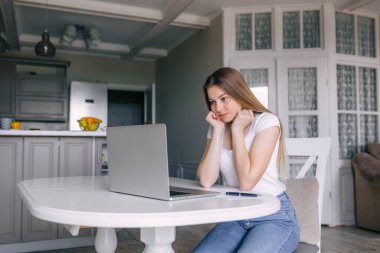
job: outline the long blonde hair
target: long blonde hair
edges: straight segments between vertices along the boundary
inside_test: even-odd
[[[243,109],[247,109],[257,113],[270,112],[254,95],[251,91],[246,81],[239,71],[228,67],[224,67],[219,69],[214,72],[207,78],[203,87],[203,91],[206,103],[209,110],[211,110],[211,104],[208,97],[207,89],[212,86],[217,86],[225,91],[236,100],[240,103]],[[278,158],[277,162],[279,168],[280,178],[284,178],[285,149],[282,126],[280,121],[280,136],[279,143]]]

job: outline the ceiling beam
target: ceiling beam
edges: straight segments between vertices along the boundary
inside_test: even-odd
[[[117,56],[119,59],[123,55],[127,54],[130,50],[128,46],[123,44],[116,44],[110,43],[100,42],[98,47],[94,48],[90,51],[86,50],[84,52],[90,55],[93,54],[105,54]],[[70,47],[64,46],[60,44],[60,38],[52,36],[50,40],[56,47],[60,52],[65,51],[83,52],[86,48],[85,41],[80,39],[75,40]],[[162,49],[158,49],[146,47],[138,53],[137,57],[148,57],[159,58],[166,57],[168,54],[166,50]],[[20,36],[21,47],[26,48],[34,48],[34,46],[41,38],[40,36],[32,35],[26,35],[24,34]]]
[[[0,0],[0,6],[2,22],[4,27],[7,38],[8,46],[10,50],[15,50],[19,51],[20,47],[19,41],[17,33],[17,29],[14,12],[13,4],[13,0]]]
[[[131,49],[129,53],[123,56],[122,58],[131,59],[139,53],[144,47],[148,46],[154,40],[169,26],[171,22],[179,16],[194,0],[176,0],[163,12],[163,16],[162,20],[155,25],[152,29],[147,32],[130,45]]]
[[[93,15],[113,18],[130,20],[153,23],[159,23],[163,18],[162,12],[156,9],[139,7],[125,4],[121,4],[104,1],[73,0],[72,0],[48,0],[48,9],[63,11],[68,12]],[[182,14],[172,21],[172,25],[196,28],[204,28],[208,27],[210,23],[210,19],[206,17],[189,14]],[[14,0],[15,5],[32,7],[37,8],[46,8],[46,0]]]
[[[351,1],[350,1],[345,4],[344,4],[338,8],[341,11],[353,11],[360,8],[373,2],[377,0],[353,0]]]

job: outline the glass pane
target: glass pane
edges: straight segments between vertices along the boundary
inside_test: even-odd
[[[377,115],[360,115],[360,132],[361,130],[360,139],[360,151],[365,151],[365,148],[368,143],[378,142],[378,135],[377,131],[378,127],[378,119]]]
[[[271,34],[272,34],[271,27],[272,29],[271,20],[271,13],[256,13],[255,16],[255,49],[271,49],[272,47]]]
[[[304,11],[303,14],[303,47],[306,48],[319,48],[320,46],[320,12],[319,10],[315,10],[313,11]]]
[[[342,13],[336,12],[336,51],[337,53],[348,54],[354,55],[355,53],[354,30],[354,16],[349,14]]]
[[[240,69],[240,71],[243,76],[247,82],[250,88],[251,87],[255,87],[268,86],[268,69],[261,68],[263,69]]]
[[[356,154],[357,148],[357,130],[356,115],[352,114],[338,114],[338,119],[339,141],[339,148],[340,146],[339,154],[339,158],[342,159],[350,159]]]
[[[300,48],[300,13],[298,12],[284,12],[283,15],[283,48],[287,49],[294,48]]]
[[[237,14],[235,17],[236,40],[236,50],[251,50],[252,48],[252,15],[250,14]]]
[[[356,110],[356,98],[355,79],[356,81],[355,72],[355,67],[353,66],[341,65],[337,65],[337,94],[338,110]]]
[[[317,110],[317,68],[288,68],[288,104],[289,110]]]
[[[361,56],[375,57],[375,22],[373,18],[364,17],[358,16],[358,54]]]
[[[269,104],[268,79],[268,69],[240,69],[240,71],[243,76],[247,82],[253,93],[256,97],[264,106],[268,108]]]
[[[360,110],[363,111],[377,111],[377,98],[376,77],[376,69],[373,68],[369,68],[359,67],[359,86],[360,106]]]
[[[289,137],[292,138],[305,138],[318,137],[318,120],[317,116],[289,116]]]

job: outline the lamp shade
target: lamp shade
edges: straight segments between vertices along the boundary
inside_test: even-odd
[[[47,31],[44,31],[42,34],[42,40],[36,44],[35,48],[35,52],[37,56],[52,57],[55,55],[56,50],[54,46],[50,41],[49,39],[49,35]]]
[[[76,27],[73,25],[68,25],[65,30],[64,34],[61,37],[61,44],[65,45],[66,46],[71,46],[71,44],[76,38]]]

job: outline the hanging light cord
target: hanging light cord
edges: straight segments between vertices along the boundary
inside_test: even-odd
[[[47,14],[48,0],[46,0],[45,13],[45,32],[47,32]]]

